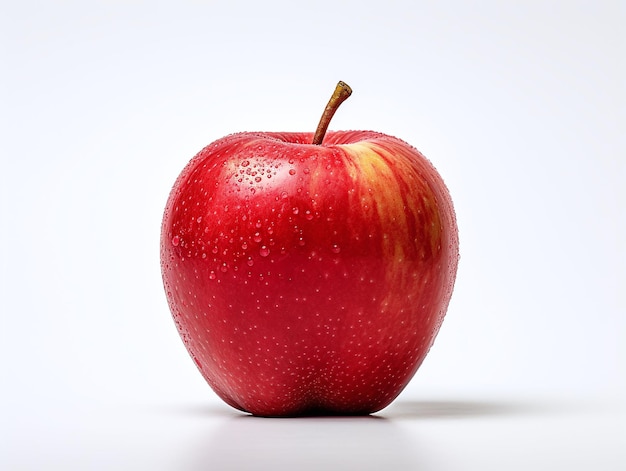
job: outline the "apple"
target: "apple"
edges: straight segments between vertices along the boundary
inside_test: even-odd
[[[442,322],[452,293],[458,262],[458,234],[453,204],[444,182],[430,162],[412,146],[392,136],[370,131],[327,132],[329,120],[352,90],[340,81],[323,115],[316,133],[244,132],[222,138],[205,147],[189,162],[175,182],[165,208],[161,234],[161,268],[166,295],[178,332],[201,374],[219,397],[235,408],[260,416],[357,415],[374,413],[390,404],[406,386],[428,353]]]

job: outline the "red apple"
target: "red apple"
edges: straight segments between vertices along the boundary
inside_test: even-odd
[[[326,127],[338,104],[349,95],[349,87],[340,82],[316,133],[243,133],[231,135],[208,145],[191,160],[177,180],[168,199],[162,224],[161,247],[162,274],[168,302],[182,340],[206,381],[225,402],[238,409],[262,416],[292,416],[314,414],[370,414],[389,405],[409,382],[427,354],[442,323],[452,293],[458,262],[458,233],[452,201],[442,179],[428,160],[417,150],[397,138],[371,131],[327,132]]]

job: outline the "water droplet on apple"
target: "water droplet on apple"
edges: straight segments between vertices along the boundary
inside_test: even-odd
[[[196,220],[198,224],[200,224],[202,220],[202,218],[200,215]]]
[[[294,207],[293,206],[292,211],[294,215],[298,215],[299,213],[299,209],[298,207]]]
[[[253,237],[253,240],[258,243],[259,242],[263,239],[262,238],[259,232],[256,232]]]
[[[174,246],[178,246],[180,242],[180,237],[176,235],[172,239],[172,243]]]
[[[246,167],[250,165],[250,162],[247,160],[243,160],[245,161],[242,161],[241,165],[242,167]]]
[[[228,271],[228,267],[226,263],[223,263],[221,267],[220,266],[220,270],[222,273],[226,273]]]
[[[260,176],[256,176],[255,178],[255,182],[259,183],[260,181],[261,183],[262,178]]]
[[[214,271],[211,271],[209,275],[209,279],[212,280],[214,280],[216,277],[216,275]]]
[[[310,210],[307,210],[305,213],[305,217],[307,220],[311,220],[313,219],[313,215]]]
[[[303,169],[303,173],[305,174],[309,174],[310,173],[310,169],[307,167]]]
[[[259,251],[260,256],[265,257],[266,257],[269,255],[270,251],[268,247],[266,246],[262,246]]]
[[[292,169],[289,170],[289,175],[293,175],[292,176],[296,174],[296,170],[292,168]]]
[[[331,249],[333,253],[337,254],[340,253],[341,249],[337,244],[334,244]]]
[[[249,266],[253,266],[254,265],[254,261],[252,257],[249,257],[247,261],[247,265]]]

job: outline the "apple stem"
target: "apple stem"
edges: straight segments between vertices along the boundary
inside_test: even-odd
[[[312,144],[317,145],[321,145],[331,120],[338,108],[352,93],[352,89],[343,81],[339,81],[322,115],[313,138]]]

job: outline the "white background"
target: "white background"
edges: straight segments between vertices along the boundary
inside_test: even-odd
[[[2,1],[0,8],[0,264],[0,469],[64,469],[185,470],[208,469],[593,469],[614,470],[626,467],[625,384],[625,183],[624,8],[619,1],[276,1],[27,1]],[[199,375],[177,336],[162,290],[158,249],[161,214],[172,183],[189,158],[210,142],[234,131],[313,131],[336,81],[347,81],[355,91],[333,119],[332,129],[372,129],[398,136],[424,151],[444,176],[457,207],[462,256],[455,293],[438,340],[420,371],[395,403],[372,419],[261,419],[244,416],[220,402]]]

